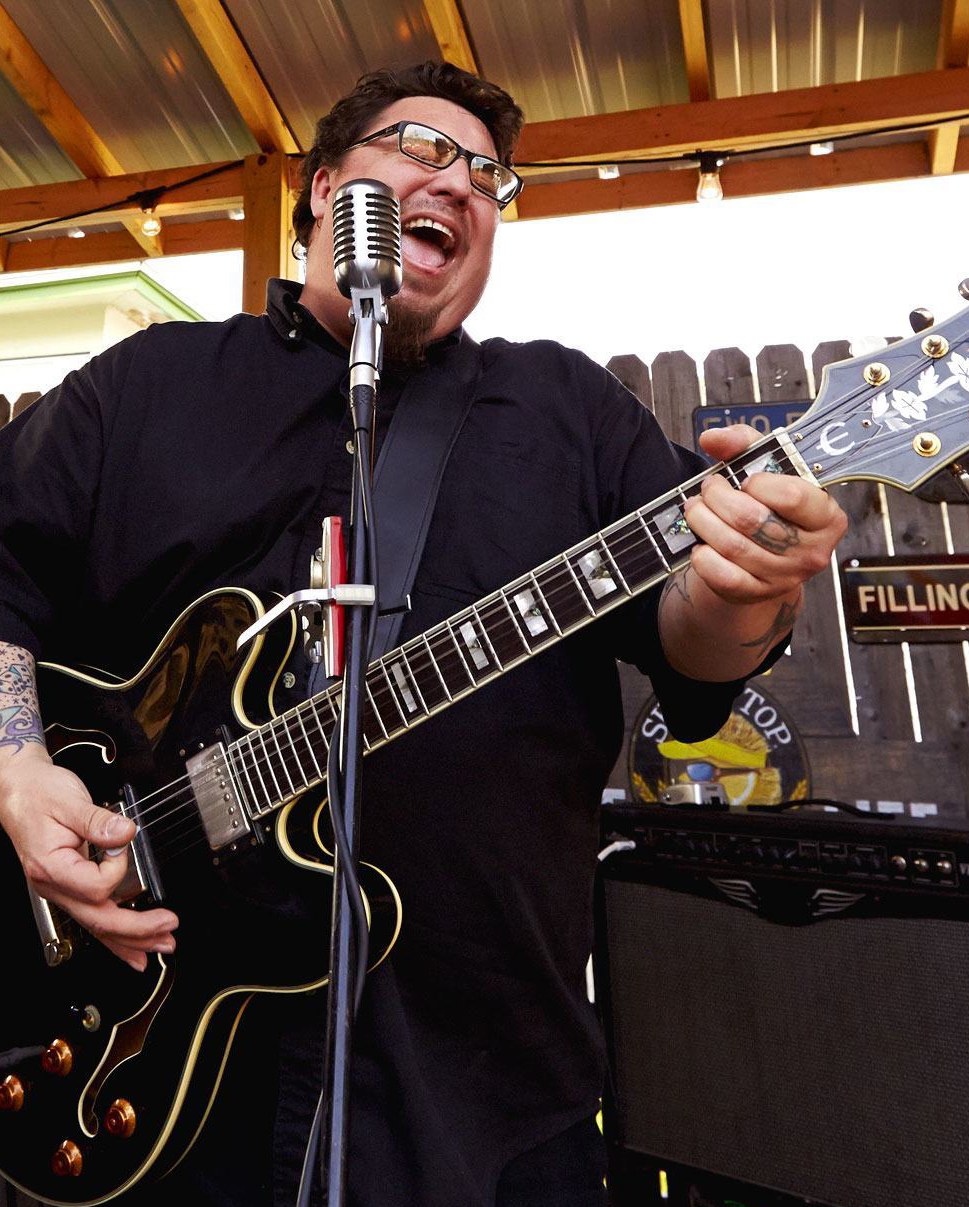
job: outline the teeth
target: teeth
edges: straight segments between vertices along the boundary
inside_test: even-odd
[[[427,217],[420,217],[407,221],[403,226],[404,232],[422,228],[431,229],[443,235],[445,242],[445,248],[449,250],[454,243],[454,236],[451,230],[445,226]]]

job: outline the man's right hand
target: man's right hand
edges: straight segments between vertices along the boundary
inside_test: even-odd
[[[30,744],[0,760],[0,823],[10,837],[32,887],[45,898],[65,910],[115,954],[139,972],[146,968],[148,952],[173,952],[175,944],[173,933],[179,922],[175,914],[163,908],[140,911],[118,905],[111,896],[125,876],[128,855],[125,849],[137,831],[133,821],[94,804],[82,781],[68,769],[57,767],[40,744]],[[88,857],[88,842],[113,852],[97,864]]]

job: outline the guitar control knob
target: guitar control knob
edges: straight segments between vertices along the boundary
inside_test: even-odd
[[[942,857],[936,864],[936,869],[942,876],[950,876],[953,870],[953,865],[951,861]]]
[[[105,1114],[104,1121],[105,1128],[112,1137],[127,1138],[133,1134],[136,1126],[137,1119],[135,1110],[128,1100],[120,1098],[113,1101]]]
[[[73,1051],[69,1044],[63,1038],[57,1038],[49,1046],[41,1057],[41,1064],[44,1071],[50,1074],[63,1077],[69,1074],[73,1066]]]
[[[890,862],[892,869],[897,873],[904,873],[907,869],[907,861],[905,857],[899,854],[896,854],[891,857]]]
[[[0,1084],[0,1111],[19,1111],[23,1106],[25,1095],[23,1084],[17,1075],[8,1075]]]
[[[72,1140],[64,1140],[51,1158],[51,1169],[57,1177],[79,1176],[83,1167],[83,1156],[78,1146]]]
[[[928,873],[930,869],[929,861],[924,856],[918,856],[913,861],[913,868],[919,873],[923,875]]]

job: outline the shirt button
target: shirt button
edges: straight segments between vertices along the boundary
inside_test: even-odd
[[[354,442],[352,438],[346,441],[345,447],[347,452],[352,455],[354,452]]]
[[[285,672],[282,678],[283,687],[287,689],[292,689],[296,683],[296,677],[294,673],[290,672]]]

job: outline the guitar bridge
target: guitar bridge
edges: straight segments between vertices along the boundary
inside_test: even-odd
[[[218,743],[204,749],[187,760],[186,767],[204,830],[211,850],[217,851],[237,843],[251,833],[250,821],[237,791],[229,768],[224,744]]]

